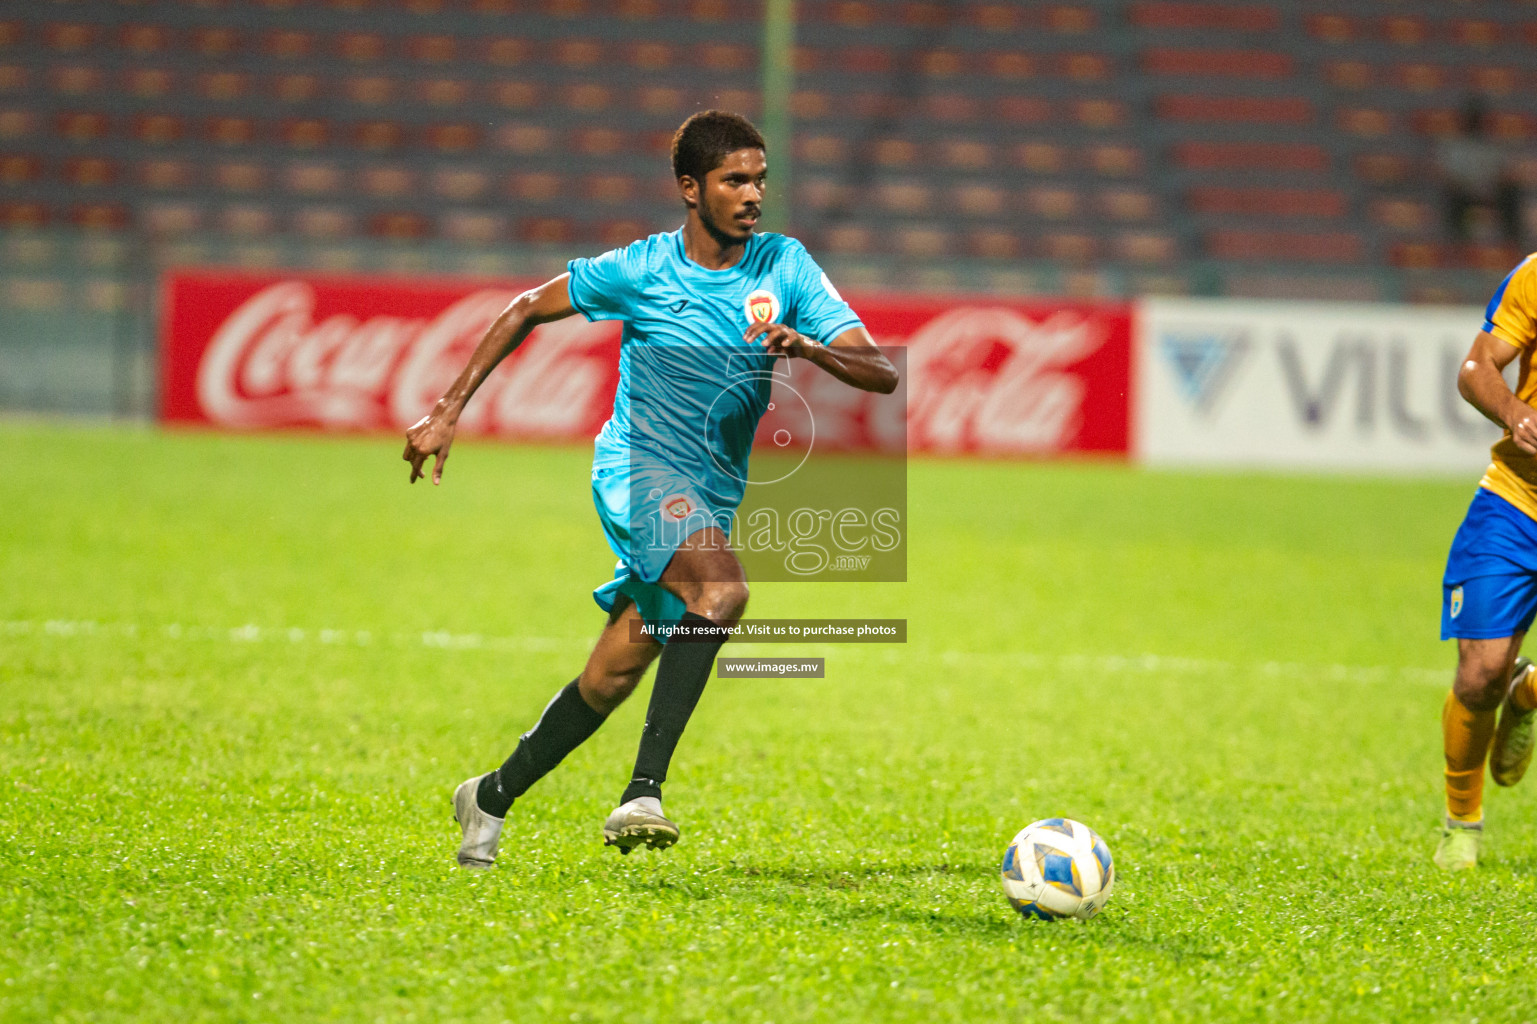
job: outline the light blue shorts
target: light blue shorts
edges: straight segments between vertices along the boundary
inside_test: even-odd
[[[685,611],[684,601],[657,583],[677,549],[692,533],[716,525],[729,535],[733,512],[711,507],[682,476],[665,467],[620,466],[594,469],[592,476],[593,498],[606,539],[618,558],[613,579],[593,589],[594,601],[607,612],[612,612],[624,597],[634,602],[644,621],[654,624],[679,622]]]

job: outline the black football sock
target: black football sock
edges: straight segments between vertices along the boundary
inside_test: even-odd
[[[515,750],[498,770],[481,778],[477,792],[477,803],[481,811],[496,817],[504,817],[514,800],[562,761],[564,757],[591,736],[608,716],[589,707],[579,692],[577,679],[558,692],[547,706],[537,724],[521,737]]]
[[[686,611],[680,621],[687,629],[687,636],[673,636],[668,641],[661,656],[631,781],[621,798],[621,804],[638,797],[659,797],[676,746],[703,692],[716,656],[728,636],[728,629],[698,615]]]

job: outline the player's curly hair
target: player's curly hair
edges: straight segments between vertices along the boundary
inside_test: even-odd
[[[671,151],[673,169],[677,178],[689,176],[702,184],[710,171],[721,165],[729,154],[741,149],[755,148],[767,151],[764,139],[756,127],[742,115],[718,110],[706,110],[691,115],[679,128],[673,137]]]

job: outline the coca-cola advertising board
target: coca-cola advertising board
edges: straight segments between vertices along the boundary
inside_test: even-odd
[[[342,430],[402,430],[424,414],[458,373],[489,324],[529,282],[475,282],[197,271],[172,273],[166,279],[161,338],[161,415],[165,421],[245,429],[300,427]],[[907,373],[906,446],[909,451],[1037,456],[1071,452],[1124,454],[1128,449],[1131,316],[1129,305],[868,295],[849,299],[880,345],[905,347]],[[460,421],[462,431],[519,439],[584,440],[595,436],[609,414],[618,381],[619,323],[590,323],[579,315],[541,327],[485,381]],[[888,432],[892,409],[875,404],[882,396],[850,391],[841,403],[846,413],[817,442],[858,449],[861,436]],[[848,390],[827,374],[815,387]]]

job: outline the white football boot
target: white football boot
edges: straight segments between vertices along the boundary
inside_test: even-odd
[[[463,868],[483,870],[494,866],[503,819],[489,815],[478,807],[477,792],[482,775],[466,780],[457,787],[453,795],[454,819],[462,828],[462,841],[457,853],[458,864]]]
[[[680,833],[678,826],[663,815],[660,800],[654,797],[637,797],[616,808],[608,817],[603,827],[604,844],[617,846],[621,854],[629,854],[636,846],[645,845],[652,849],[661,850],[671,846],[679,839]]]

